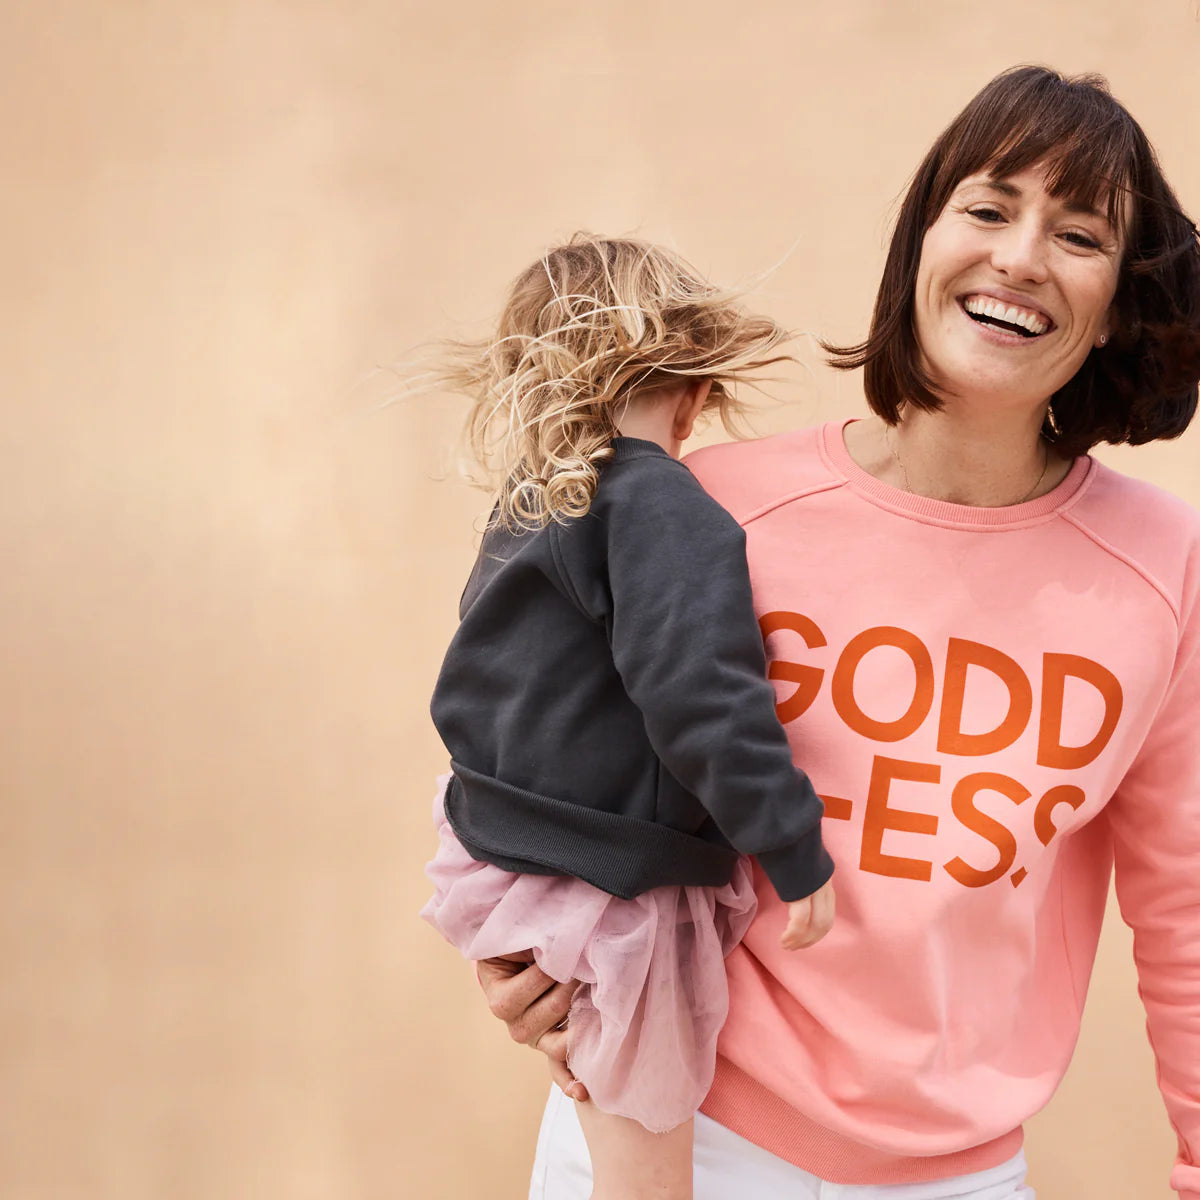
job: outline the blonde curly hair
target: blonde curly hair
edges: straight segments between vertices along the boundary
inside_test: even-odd
[[[550,249],[514,281],[493,338],[478,342],[446,341],[431,373],[439,386],[469,395],[474,401],[465,426],[469,446],[498,492],[495,520],[510,527],[534,527],[579,517],[587,513],[624,405],[640,394],[701,379],[713,381],[703,409],[716,411],[729,429],[741,407],[732,389],[758,370],[793,357],[781,349],[791,335],[774,321],[742,311],[735,292],[714,287],[674,253],[647,242],[577,233],[566,243]]]

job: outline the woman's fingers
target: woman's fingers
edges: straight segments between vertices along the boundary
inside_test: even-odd
[[[539,1037],[534,1048],[546,1055],[551,1062],[552,1068],[558,1064],[565,1064],[567,1057],[567,1032],[565,1027],[553,1029]]]
[[[518,954],[482,960],[476,964],[476,975],[493,1014],[507,1023],[518,1017],[556,982],[533,963],[532,952],[525,952],[527,957]]]
[[[558,983],[532,962],[532,954],[482,960],[476,966],[477,977],[487,999],[490,1011],[505,1023],[514,1041],[533,1046],[546,1039],[554,1029],[565,1021],[577,982]],[[565,1060],[565,1041],[561,1056]]]
[[[577,1101],[587,1101],[587,1088],[575,1078],[566,1065],[567,1049],[566,1020],[577,981],[565,984],[555,981],[535,965],[531,951],[517,954],[479,961],[476,965],[477,978],[487,998],[491,1012],[505,1022],[513,1040],[536,1048],[547,1056],[553,1080],[568,1097]]]
[[[476,975],[493,1015],[507,1022],[521,1013],[555,982],[533,963],[532,952],[527,952],[528,958],[517,954],[496,958],[485,959],[476,963]]]
[[[550,981],[551,986],[514,1019],[508,1022],[509,1031],[514,1040],[547,1051],[547,1042],[553,1047],[558,1044],[553,1035],[559,1026],[566,1021],[574,992],[578,985],[577,980],[564,984]],[[565,1060],[565,1030],[562,1034],[561,1058]]]
[[[553,1081],[570,1099],[581,1102],[588,1100],[589,1096],[586,1087],[573,1076],[564,1062],[550,1058],[550,1070]]]

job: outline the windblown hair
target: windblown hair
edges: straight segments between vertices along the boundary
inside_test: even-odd
[[[624,406],[642,393],[699,380],[713,381],[704,409],[717,411],[730,431],[741,407],[733,388],[763,368],[792,357],[782,349],[790,335],[774,321],[742,311],[736,293],[710,285],[677,256],[660,247],[632,239],[609,239],[578,232],[568,243],[550,249],[514,281],[493,338],[478,342],[448,341],[432,373],[438,385],[469,395],[475,401],[465,424],[470,447],[498,493],[495,520],[509,527],[534,527],[579,517],[587,513]]]
[[[1196,230],[1166,181],[1146,135],[1097,74],[1066,77],[1045,67],[1023,66],[1003,72],[983,88],[941,134],[920,165],[904,199],[890,245],[867,340],[849,348],[823,344],[833,366],[842,369],[864,368],[864,387],[869,406],[890,425],[898,422],[903,404],[926,410],[941,409],[944,399],[923,365],[914,324],[914,292],[924,236],[963,179],[984,170],[999,179],[1038,163],[1047,163],[1047,186],[1053,196],[1103,209],[1125,243],[1114,300],[1115,327],[1108,347],[1092,351],[1075,376],[1053,395],[1043,434],[1067,457],[1085,453],[1098,442],[1138,444],[1183,433],[1196,411],[1200,360],[1200,246]]]

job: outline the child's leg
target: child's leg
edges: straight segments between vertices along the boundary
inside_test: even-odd
[[[666,1133],[652,1133],[635,1120],[603,1112],[590,1101],[576,1104],[577,1114],[587,1142],[592,1166],[593,1185],[592,1200],[692,1200],[693,1121],[689,1120]]]

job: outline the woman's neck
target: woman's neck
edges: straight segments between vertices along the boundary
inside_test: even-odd
[[[890,428],[877,416],[848,425],[845,439],[848,452],[860,467],[887,484],[932,499],[978,507],[1004,507],[1034,499],[1057,487],[1070,469],[1070,461],[1061,457],[1040,435],[1041,412],[1024,415],[986,413],[965,414],[948,411],[934,412],[906,408],[899,424]]]

